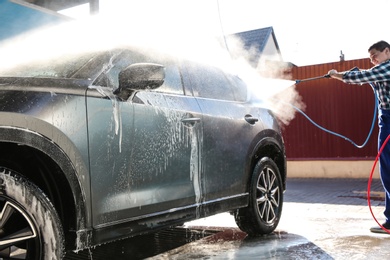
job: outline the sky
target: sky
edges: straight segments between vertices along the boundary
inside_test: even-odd
[[[173,28],[178,32],[211,35],[224,35],[272,26],[284,61],[293,63],[298,66],[302,66],[339,61],[341,50],[346,60],[360,59],[368,56],[368,47],[380,40],[390,41],[390,34],[387,10],[390,10],[390,0],[329,0],[325,1],[315,0],[208,0],[100,0],[100,16],[109,21],[118,21],[118,26],[128,26],[142,28],[146,25],[151,26],[160,26],[164,23]],[[84,5],[77,8],[62,11],[62,13],[78,19],[85,19],[89,12],[88,6]]]

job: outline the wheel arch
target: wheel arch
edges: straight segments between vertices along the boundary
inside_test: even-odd
[[[0,127],[0,162],[6,167],[12,168],[24,176],[39,187],[47,195],[54,205],[60,217],[64,230],[66,242],[66,248],[71,249],[75,249],[89,245],[87,230],[90,225],[88,220],[90,220],[86,193],[81,184],[83,176],[87,176],[86,172],[79,172],[80,168],[88,169],[79,165],[77,170],[75,164],[65,152],[65,148],[59,146],[51,140],[31,130],[14,127]],[[77,245],[81,241],[86,241],[84,245]],[[79,156],[73,154],[73,158]]]
[[[274,161],[278,168],[281,175],[284,190],[286,189],[287,169],[287,160],[286,160],[284,143],[281,134],[273,130],[268,129],[263,131],[259,133],[255,141],[252,143],[250,151],[247,158],[248,158],[247,168],[246,171],[249,177],[251,175],[258,161],[265,157],[268,157]],[[249,189],[249,181],[247,184],[247,189]],[[246,179],[251,180],[251,177]]]

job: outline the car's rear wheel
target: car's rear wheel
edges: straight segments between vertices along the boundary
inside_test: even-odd
[[[256,165],[253,172],[249,189],[249,203],[248,207],[239,209],[235,212],[235,220],[239,228],[251,236],[268,234],[274,231],[278,224],[281,216],[283,201],[283,186],[281,176],[277,166],[270,158],[264,157]]]
[[[17,173],[6,168],[0,167],[0,259],[60,259],[63,257],[64,237],[62,228],[57,214],[53,206],[48,199],[40,189]]]

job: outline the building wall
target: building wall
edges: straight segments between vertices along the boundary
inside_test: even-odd
[[[260,59],[263,59],[277,61],[282,61],[282,58],[280,53],[277,47],[276,47],[277,45],[274,40],[273,37],[269,37],[267,40],[262,53],[261,54]]]
[[[373,119],[375,100],[374,93],[370,85],[358,85],[346,84],[340,81],[333,79],[323,78],[321,79],[303,82],[296,84],[296,89],[302,98],[303,103],[306,105],[304,112],[318,124],[332,131],[334,131],[351,139],[359,145],[364,142],[368,134]],[[298,159],[352,159],[373,159],[376,155],[377,140],[376,138],[378,129],[376,122],[374,131],[365,148],[357,148],[347,141],[341,138],[322,131],[311,123],[302,114],[297,113],[294,119],[284,129],[284,136],[286,144],[287,155],[291,160]],[[325,75],[329,70],[333,68],[341,71],[348,70],[355,66],[363,69],[371,67],[369,59],[356,60],[299,67],[292,68],[292,75],[294,80],[310,78]]]
[[[368,176],[377,154],[377,136],[378,130],[376,118],[374,131],[365,147],[357,148],[345,139],[332,135],[316,127],[300,113],[296,113],[295,118],[282,130],[286,147],[286,154],[289,161],[289,170],[290,176],[305,177],[334,176],[347,177],[353,176],[358,177]],[[361,85],[346,84],[334,79],[323,78],[317,80],[307,81],[296,84],[296,88],[306,106],[304,112],[318,124],[325,128],[345,136],[359,145],[363,144],[370,130],[374,114],[375,99],[373,90],[369,84]],[[292,76],[295,81],[325,75],[331,68],[340,71],[348,70],[356,66],[362,69],[366,69],[372,66],[368,58],[359,60],[345,61],[292,68]]]

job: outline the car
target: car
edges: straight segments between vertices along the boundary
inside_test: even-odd
[[[280,124],[274,113],[252,95],[249,86],[235,73],[199,60],[185,58],[131,45],[54,57],[50,60],[30,62],[0,70],[0,229],[1,257],[24,259],[61,259],[68,251],[77,251],[121,239],[153,232],[223,212],[231,212],[239,228],[252,236],[268,234],[275,230],[281,217],[284,193],[286,189],[286,155]]]

